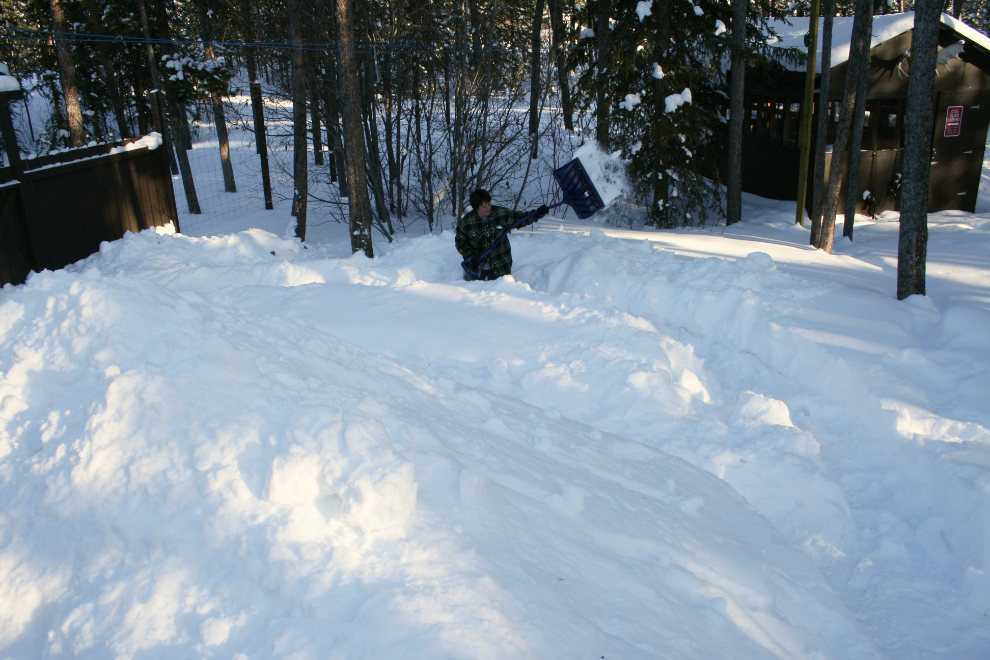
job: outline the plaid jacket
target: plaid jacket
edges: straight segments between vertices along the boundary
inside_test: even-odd
[[[485,220],[473,209],[459,220],[456,232],[455,247],[465,260],[472,256],[481,256],[489,250],[494,242],[506,229],[529,213],[525,211],[513,211],[506,208],[493,205],[490,216]],[[500,241],[485,261],[491,265],[493,277],[500,277],[511,272],[512,260],[508,236]],[[539,219],[534,216],[521,226],[525,226],[535,222]]]

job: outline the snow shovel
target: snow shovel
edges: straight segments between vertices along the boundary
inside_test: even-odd
[[[553,172],[564,195],[563,203],[569,204],[580,219],[587,219],[605,206],[597,190],[579,158],[574,158],[570,162]]]
[[[554,175],[563,194],[563,200],[547,207],[553,209],[566,204],[572,207],[580,219],[587,219],[605,206],[594,184],[579,159],[575,157],[567,164],[553,171]],[[482,264],[500,242],[514,229],[533,216],[535,212],[527,215],[505,230],[493,243],[489,250],[478,258],[477,272],[468,267],[468,259],[460,262],[468,280],[480,279]]]

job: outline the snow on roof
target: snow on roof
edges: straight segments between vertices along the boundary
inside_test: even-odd
[[[18,91],[21,89],[20,84],[17,78],[13,76],[0,74],[0,92],[7,92]]]
[[[914,12],[873,16],[871,48],[914,28]],[[806,53],[804,38],[809,29],[810,17],[792,17],[782,21],[771,21],[771,25],[781,39],[774,46],[785,48],[795,48]],[[833,21],[831,62],[832,68],[848,60],[854,17],[837,17]],[[990,38],[950,15],[943,13],[940,20],[943,24],[959,33],[968,40],[990,51]],[[819,43],[816,59],[816,72],[821,73],[821,44]],[[791,70],[804,70],[798,65],[784,63]],[[821,36],[824,18],[818,28]]]

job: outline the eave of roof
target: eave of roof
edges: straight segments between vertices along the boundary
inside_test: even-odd
[[[914,11],[903,13],[874,16],[872,32],[871,48],[877,45],[913,29],[914,25]],[[783,21],[772,21],[771,25],[780,39],[773,46],[784,48],[794,48],[806,53],[804,38],[809,29],[810,17],[790,17]],[[834,17],[833,24],[831,66],[835,67],[847,61],[849,56],[853,17]],[[990,52],[990,38],[949,14],[943,13],[941,17],[942,24],[956,31],[968,41]],[[819,42],[816,60],[816,72],[821,73],[821,46]],[[804,67],[785,63],[786,67],[793,70],[804,70]],[[819,36],[823,25],[819,25]]]

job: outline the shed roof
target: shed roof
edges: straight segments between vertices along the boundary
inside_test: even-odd
[[[914,12],[873,16],[873,20],[871,48],[881,43],[913,29],[914,25]],[[795,48],[803,52],[807,51],[804,42],[804,36],[809,31],[810,17],[793,17],[782,20],[769,22],[780,38],[773,46],[787,48]],[[835,17],[833,23],[831,66],[835,67],[847,61],[849,56],[851,36],[854,18],[850,17]],[[941,16],[941,23],[955,31],[969,41],[990,52],[990,37],[948,14],[944,13]],[[816,59],[816,72],[821,73],[821,44],[819,43]],[[802,71],[804,67],[784,64],[790,68]],[[820,22],[819,35],[823,28]]]

